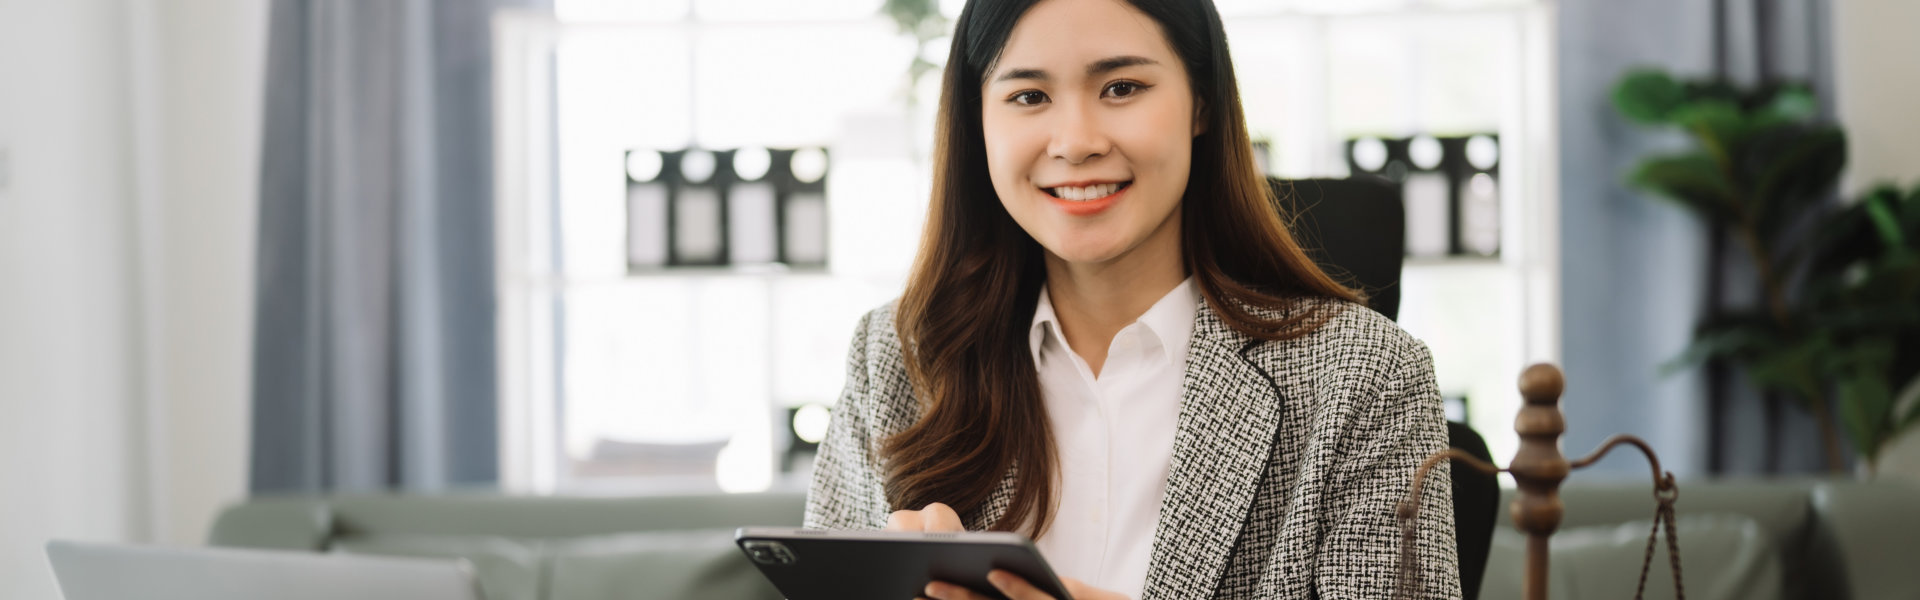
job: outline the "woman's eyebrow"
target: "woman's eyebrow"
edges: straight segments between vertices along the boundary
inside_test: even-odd
[[[1036,69],[1011,69],[1004,72],[993,81],[997,82],[1013,80],[1034,80],[1044,82],[1051,79],[1044,70]]]
[[[1157,65],[1158,62],[1148,58],[1137,56],[1118,56],[1100,60],[1089,65],[1086,71],[1087,77],[1093,77],[1105,74],[1125,67],[1147,65]]]
[[[1086,70],[1087,77],[1096,77],[1125,67],[1147,65],[1158,65],[1157,61],[1149,58],[1137,56],[1117,56],[1099,60],[1089,64]],[[1009,69],[993,80],[996,82],[1020,79],[1042,81],[1050,81],[1050,76],[1042,69]]]

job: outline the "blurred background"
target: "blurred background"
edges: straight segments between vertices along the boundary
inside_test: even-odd
[[[0,0],[0,478],[0,598],[55,599],[40,547],[48,538],[218,544],[221,509],[263,498],[359,495],[603,498],[804,493],[812,452],[843,384],[847,345],[859,316],[899,294],[925,217],[934,108],[957,0]],[[1219,0],[1261,165],[1276,180],[1378,178],[1392,183],[1404,213],[1398,323],[1432,348],[1450,419],[1473,426],[1502,462],[1514,453],[1515,376],[1543,360],[1566,369],[1567,452],[1578,455],[1615,432],[1644,436],[1683,480],[1920,481],[1919,382],[1920,275],[1920,129],[1915,2],[1893,0]],[[1614,458],[1576,478],[1644,478],[1644,465]]]

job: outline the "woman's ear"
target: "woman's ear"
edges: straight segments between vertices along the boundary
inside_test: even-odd
[[[1192,129],[1192,136],[1197,137],[1207,132],[1208,126],[1208,117],[1207,108],[1203,101],[1196,99]]]

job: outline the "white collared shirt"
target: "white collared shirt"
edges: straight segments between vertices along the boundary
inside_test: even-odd
[[[1058,574],[1138,599],[1143,589],[1163,497],[1181,400],[1189,341],[1201,296],[1191,276],[1154,304],[1138,320],[1118,331],[1111,343],[1100,374],[1096,379],[1087,363],[1068,346],[1044,285],[1041,292],[1029,337],[1058,458],[1057,510],[1049,529],[1034,543]]]

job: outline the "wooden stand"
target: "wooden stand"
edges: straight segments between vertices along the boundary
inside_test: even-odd
[[[1559,439],[1566,429],[1558,403],[1565,384],[1561,373],[1556,367],[1540,364],[1527,368],[1521,376],[1519,386],[1525,403],[1515,418],[1515,430],[1520,438],[1520,447],[1506,470],[1515,480],[1519,492],[1509,510],[1516,528],[1528,535],[1527,566],[1524,577],[1523,596],[1530,600],[1547,599],[1548,540],[1562,521],[1564,509],[1558,490],[1571,468],[1559,447]]]
[[[1677,542],[1672,526],[1673,504],[1678,495],[1673,474],[1662,471],[1657,456],[1646,442],[1632,435],[1613,435],[1589,456],[1570,462],[1561,452],[1559,440],[1566,427],[1558,402],[1564,389],[1564,376],[1558,368],[1545,363],[1529,366],[1519,378],[1519,388],[1525,403],[1515,418],[1515,430],[1522,442],[1508,468],[1498,468],[1452,448],[1429,456],[1420,466],[1408,497],[1398,509],[1403,529],[1403,547],[1410,547],[1421,493],[1428,472],[1442,460],[1453,459],[1456,464],[1491,474],[1506,472],[1516,481],[1517,495],[1509,508],[1515,527],[1528,536],[1526,569],[1524,574],[1523,597],[1529,600],[1548,600],[1549,539],[1561,523],[1565,511],[1558,490],[1571,471],[1596,463],[1615,447],[1626,444],[1639,448],[1646,456],[1653,470],[1656,511],[1654,535],[1664,521],[1676,587],[1683,599]],[[1403,551],[1402,582],[1409,580],[1412,555]],[[1654,547],[1650,536],[1646,562],[1641,573],[1642,590]]]

